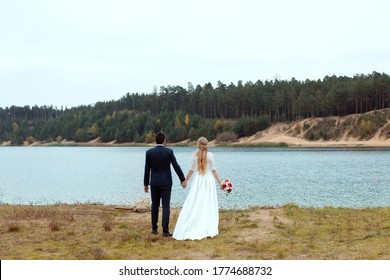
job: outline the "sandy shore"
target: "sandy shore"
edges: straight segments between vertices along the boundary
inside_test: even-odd
[[[390,147],[390,138],[386,139],[375,137],[375,136],[369,140],[363,141],[357,139],[351,138],[344,138],[337,141],[332,140],[328,141],[321,140],[315,141],[310,141],[303,138],[298,137],[294,137],[287,135],[286,126],[282,124],[277,124],[272,126],[266,130],[249,137],[239,139],[239,140],[235,145],[239,146],[242,145],[250,145],[273,144],[278,144],[283,143],[291,147]]]
[[[312,125],[319,119],[307,119],[302,121],[289,124],[285,123],[278,123],[273,125],[267,129],[249,137],[239,139],[237,145],[248,145],[271,144],[283,143],[292,147],[390,147],[390,138],[386,139],[382,134],[382,129],[379,129],[375,135],[370,139],[364,141],[348,136],[349,132],[352,128],[346,131],[342,137],[337,141],[333,140],[325,141],[324,140],[312,141],[305,139],[303,133],[301,133],[295,136],[291,136],[291,131],[294,131],[298,127],[302,127],[305,125]],[[390,126],[390,121],[383,127]],[[338,119],[342,121],[342,117]]]
[[[379,147],[390,147],[390,139],[384,140],[376,139],[372,139],[365,141],[361,141],[354,139],[335,141],[325,141],[321,140],[317,141],[310,141],[303,139],[280,134],[264,134],[260,133],[252,136],[241,138],[236,143],[229,143],[229,145],[238,147],[243,146],[268,146],[266,145],[274,146],[283,145],[291,147]],[[115,141],[107,143],[100,142],[95,140],[88,142],[77,142],[64,140],[60,143],[56,142],[45,143],[35,142],[32,144],[25,143],[24,146],[89,146],[93,147],[138,146],[153,146],[153,144],[141,143],[115,143]],[[194,141],[187,140],[179,143],[169,143],[170,146],[184,146],[186,145],[191,146],[196,145]],[[210,146],[218,146],[219,144],[214,140],[209,143]],[[10,141],[2,142],[1,146],[10,146]]]

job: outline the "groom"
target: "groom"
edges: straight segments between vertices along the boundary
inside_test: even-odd
[[[163,231],[162,236],[167,237],[173,235],[169,230],[170,207],[170,203],[172,184],[172,176],[170,167],[171,163],[181,182],[181,186],[185,187],[185,177],[176,159],[172,150],[165,147],[166,139],[165,135],[161,132],[156,135],[155,139],[157,145],[146,152],[144,180],[144,189],[145,193],[149,193],[149,183],[151,187],[151,193],[152,207],[151,212],[152,234],[158,234],[158,219],[160,203],[160,199],[162,202],[162,223]]]

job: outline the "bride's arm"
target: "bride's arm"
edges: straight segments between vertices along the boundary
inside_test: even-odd
[[[186,177],[184,182],[182,183],[184,184],[183,187],[184,189],[187,185],[189,180],[194,172],[193,170],[189,170]]]
[[[193,153],[191,159],[191,166],[189,171],[188,172],[184,182],[182,184],[183,188],[185,188],[187,186],[188,182],[193,174],[195,169],[196,161],[196,157],[195,153]]]
[[[216,170],[214,170],[216,169],[212,170],[212,172],[220,187],[221,190],[222,188],[222,183]]]

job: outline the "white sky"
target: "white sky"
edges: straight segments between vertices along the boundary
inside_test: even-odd
[[[137,1],[125,0],[0,0],[0,107],[32,105],[74,106],[94,104],[99,101],[117,100],[127,93],[152,93],[154,86],[180,85],[187,88],[188,82],[203,85],[210,81],[215,87],[219,80],[226,84],[279,78],[285,80],[323,79],[326,75],[349,76],[376,72],[390,74],[390,0],[351,1],[335,0],[256,0],[142,0]]]

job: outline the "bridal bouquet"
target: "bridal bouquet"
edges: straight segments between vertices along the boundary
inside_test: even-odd
[[[223,191],[225,191],[228,195],[231,191],[232,192],[233,187],[232,182],[227,179],[222,181],[222,185]]]

